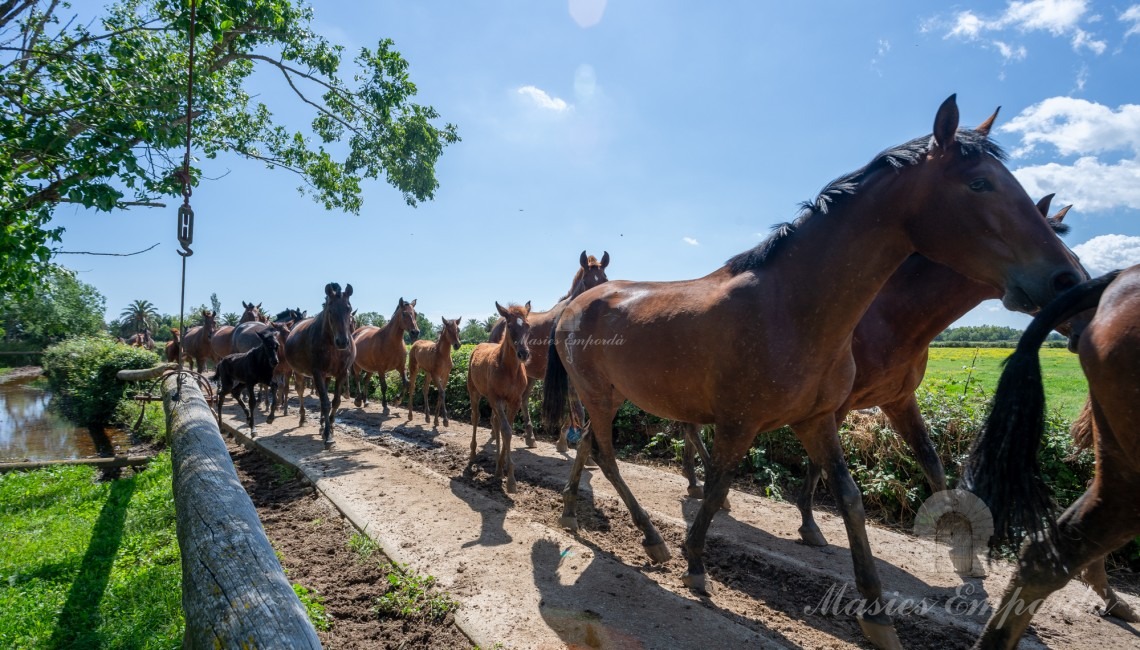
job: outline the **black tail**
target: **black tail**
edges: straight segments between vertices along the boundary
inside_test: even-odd
[[[1015,351],[1007,360],[992,402],[992,408],[983,429],[973,443],[962,480],[964,487],[982,499],[991,510],[995,530],[990,546],[999,548],[1016,544],[1025,535],[1044,540],[1055,539],[1055,509],[1038,462],[1038,452],[1044,431],[1045,402],[1038,349],[1051,331],[1080,312],[1096,307],[1102,294],[1119,272],[1114,272],[1071,288],[1048,305],[1036,316],[1021,338]]]
[[[550,342],[548,348],[547,368],[543,383],[543,417],[544,427],[546,431],[556,432],[561,431],[569,392],[568,375],[555,345],[558,322],[557,317],[551,329]]]

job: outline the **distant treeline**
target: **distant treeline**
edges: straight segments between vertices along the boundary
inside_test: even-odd
[[[934,338],[934,346],[940,346],[953,347],[957,344],[980,344],[984,343],[995,344],[1015,344],[1021,337],[1023,330],[1010,327],[987,325],[981,326],[965,326],[947,329]],[[1046,341],[1063,341],[1064,337],[1056,332],[1052,332]],[[1005,347],[992,345],[983,347]]]

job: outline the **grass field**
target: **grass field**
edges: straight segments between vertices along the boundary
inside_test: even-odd
[[[145,471],[131,477],[110,481],[96,481],[96,471],[89,467],[64,467],[0,475],[0,610],[0,648],[179,648],[182,634],[180,557],[175,535],[171,461],[168,452],[157,457]]]
[[[1014,350],[997,348],[931,348],[926,376],[922,386],[934,392],[941,392],[958,397],[963,394],[983,396],[987,400],[991,398],[1001,372],[1003,360]],[[1064,349],[1044,348],[1040,352],[1048,409],[1059,410],[1064,419],[1071,420],[1078,414],[1087,394],[1087,383],[1081,370],[1078,357]]]

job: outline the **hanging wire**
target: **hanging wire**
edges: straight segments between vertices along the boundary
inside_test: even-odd
[[[193,211],[190,205],[190,198],[192,194],[190,171],[191,139],[192,130],[193,80],[195,44],[196,0],[190,0],[189,41],[188,73],[187,78],[186,129],[186,146],[181,173],[183,204],[179,209],[178,218],[179,242],[183,250],[177,251],[182,258],[181,292],[180,305],[180,332],[181,341],[178,359],[178,395],[181,396],[183,363],[184,356],[181,349],[184,345],[186,335],[185,314],[186,259],[194,253],[189,247],[192,242],[193,230]]]

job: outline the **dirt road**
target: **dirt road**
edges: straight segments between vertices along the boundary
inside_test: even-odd
[[[662,469],[622,463],[622,474],[671,547],[674,558],[663,565],[649,565],[627,511],[601,472],[586,470],[578,514],[581,530],[576,536],[558,528],[562,489],[569,469],[569,459],[541,440],[536,449],[514,447],[518,493],[507,495],[493,478],[488,429],[479,429],[480,470],[473,475],[463,471],[469,451],[471,425],[432,429],[419,419],[407,426],[403,408],[387,419],[374,408],[347,407],[338,416],[335,448],[323,452],[313,419],[301,429],[294,412],[270,425],[258,424],[258,444],[296,466],[394,558],[434,577],[462,603],[455,621],[481,647],[536,648],[589,647],[614,648],[802,647],[807,648],[868,647],[848,609],[856,592],[842,520],[824,513],[817,520],[831,545],[821,549],[798,544],[799,515],[794,506],[733,491],[731,512],[720,512],[709,531],[708,557],[711,597],[694,596],[679,581],[684,569],[680,548],[686,523],[700,503],[685,497],[685,480]],[[873,527],[869,532],[887,596],[899,612],[894,617],[904,647],[968,648],[987,617],[987,598],[1000,593],[1008,579],[1008,567],[993,566],[985,578],[959,578],[941,550],[909,535]],[[1081,648],[1137,648],[1140,638],[1133,629],[1093,615],[1088,609],[1099,601],[1083,585],[1071,584],[1045,603],[1022,647]],[[226,427],[246,428],[231,416]]]

